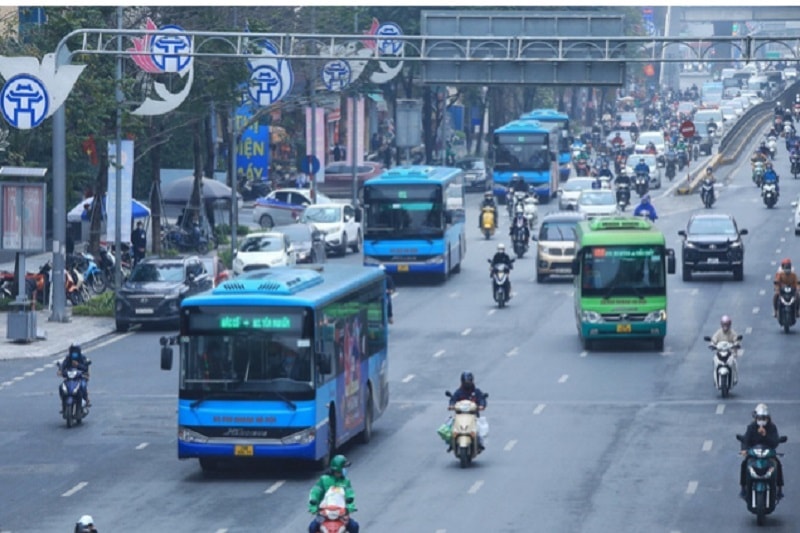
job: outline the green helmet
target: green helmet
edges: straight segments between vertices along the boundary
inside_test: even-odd
[[[330,468],[331,472],[337,472],[342,473],[345,467],[350,465],[345,456],[344,455],[336,455],[331,459],[330,464]]]

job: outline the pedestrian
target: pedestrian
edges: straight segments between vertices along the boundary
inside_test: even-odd
[[[133,246],[133,266],[135,266],[145,257],[146,249],[146,233],[143,227],[143,223],[139,220],[136,225],[136,229],[132,232],[131,239]]]
[[[333,158],[335,162],[341,161],[342,159],[342,148],[338,143],[334,146],[333,151]]]

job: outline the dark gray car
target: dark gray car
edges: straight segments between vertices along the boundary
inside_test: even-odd
[[[682,276],[684,281],[690,281],[693,273],[698,271],[707,272],[732,272],[735,281],[741,281],[743,277],[744,246],[741,236],[749,234],[747,229],[739,229],[733,217],[727,214],[695,214],[690,219],[685,230],[677,232],[683,237],[682,256]]]
[[[323,263],[327,260],[324,239],[324,234],[316,228],[315,224],[299,222],[298,223],[273,227],[273,231],[283,233],[290,241],[295,258],[296,264],[305,263]]]

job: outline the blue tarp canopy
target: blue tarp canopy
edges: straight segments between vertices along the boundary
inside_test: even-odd
[[[67,222],[73,222],[88,221],[91,211],[94,198],[90,197],[83,200],[68,213]],[[151,213],[148,207],[132,198],[132,206],[131,211],[133,219],[139,219],[149,217]],[[104,196],[103,201],[103,215],[106,216],[106,199]]]

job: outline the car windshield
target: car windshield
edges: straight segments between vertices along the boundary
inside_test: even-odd
[[[273,251],[279,250],[283,248],[283,243],[281,237],[274,235],[270,235],[268,236],[252,236],[247,238],[243,243],[240,250],[242,252],[250,252]]]
[[[304,212],[302,219],[307,222],[328,223],[334,223],[339,221],[341,217],[341,207],[321,207],[309,206]]]
[[[664,139],[662,135],[658,133],[644,133],[640,135],[638,140],[639,144],[646,145],[651,142],[657,146],[664,143]]]
[[[612,205],[616,203],[614,194],[610,191],[587,191],[582,191],[579,201],[580,204],[585,205]]]
[[[576,237],[575,232],[576,221],[568,222],[550,222],[544,221],[541,226],[539,239],[543,241],[574,241]]]
[[[129,281],[134,282],[180,282],[184,280],[184,267],[182,263],[164,263],[160,264],[150,263],[141,263],[134,268],[130,276]]]
[[[720,218],[696,218],[689,224],[688,233],[694,235],[723,235],[736,236],[737,232],[733,223],[730,219]]]

